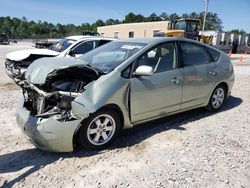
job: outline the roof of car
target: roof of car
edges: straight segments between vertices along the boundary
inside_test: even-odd
[[[209,46],[209,45],[199,42],[195,40],[184,38],[168,37],[152,37],[148,38],[133,38],[121,40],[116,41],[119,42],[132,42],[139,43],[150,44],[163,42],[172,41],[183,41],[195,43],[204,45],[205,46]]]
[[[120,40],[117,42],[121,41],[119,42],[132,42],[139,43],[143,43],[147,44],[156,42],[165,41],[173,39],[173,37],[170,38],[166,37],[152,37],[148,38],[133,38]]]
[[[73,36],[70,36],[66,37],[66,39],[77,40],[88,37],[89,38],[93,36],[91,36],[77,35]]]
[[[113,38],[104,37],[96,36],[82,35],[74,35],[76,36],[72,36],[66,37],[66,39],[77,40],[75,41],[82,39],[101,39],[112,40],[116,40]]]

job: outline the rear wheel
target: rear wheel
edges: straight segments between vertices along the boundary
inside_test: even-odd
[[[78,140],[80,145],[84,148],[90,150],[99,150],[107,147],[114,139],[118,134],[120,130],[121,126],[120,119],[118,115],[115,111],[111,110],[102,110],[91,115],[87,120],[83,122],[83,124],[79,130],[78,135]]]
[[[222,86],[222,85],[218,85],[220,86],[217,86],[214,90],[210,99],[209,103],[206,108],[210,111],[218,111],[221,107],[223,104],[225,100],[226,95],[226,91],[225,87]]]

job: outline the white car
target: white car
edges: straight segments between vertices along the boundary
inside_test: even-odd
[[[76,58],[83,54],[91,50],[116,39],[93,36],[87,36],[79,35],[77,36],[71,36],[61,40],[55,44],[49,49],[31,49],[23,50],[12,52],[6,55],[5,68],[7,75],[13,79],[18,82],[24,78],[24,75],[29,65],[34,61],[40,58],[47,57],[74,57]]]

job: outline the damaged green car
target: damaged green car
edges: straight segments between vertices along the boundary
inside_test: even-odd
[[[234,80],[233,68],[228,56],[215,48],[186,39],[164,38],[145,38],[114,41],[92,51],[76,59],[58,58],[42,58],[31,64],[25,75],[25,80],[19,83],[23,90],[23,98],[17,110],[17,122],[20,128],[37,147],[44,150],[56,152],[68,152],[74,150],[74,146],[79,145],[89,150],[98,150],[107,147],[115,138],[121,130],[143,122],[200,107],[205,107],[210,110],[219,110],[231,91]]]

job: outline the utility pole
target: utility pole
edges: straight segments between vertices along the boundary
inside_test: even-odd
[[[203,25],[202,32],[204,32],[205,28],[206,19],[208,8],[209,0],[205,0],[205,11],[204,16]]]

